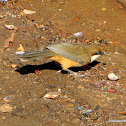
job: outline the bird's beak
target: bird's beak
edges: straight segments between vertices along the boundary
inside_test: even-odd
[[[103,51],[104,52],[102,52],[99,54],[95,55],[91,57],[91,62],[95,61],[97,59],[102,55],[109,55],[107,53]]]
[[[100,54],[96,55],[95,55],[91,57],[91,63],[97,59],[102,55]]]
[[[110,55],[106,52],[104,52],[100,55]]]

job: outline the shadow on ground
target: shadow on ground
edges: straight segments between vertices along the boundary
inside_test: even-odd
[[[63,74],[67,74],[68,72],[61,69],[63,68],[57,63],[53,61],[51,62],[46,63],[39,65],[26,65],[15,70],[16,71],[20,73],[20,74],[24,74],[35,73],[35,70],[40,70],[38,71],[47,69],[52,70],[58,70],[56,71],[61,70],[62,70],[62,72]],[[85,68],[81,67],[73,67],[69,69],[75,72],[81,71],[85,71],[90,69],[96,65],[100,63],[100,62],[95,61],[91,63],[86,66]]]

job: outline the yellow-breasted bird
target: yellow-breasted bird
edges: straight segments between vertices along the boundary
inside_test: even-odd
[[[100,49],[100,47],[92,45],[83,45],[72,44],[64,43],[60,43],[58,44],[54,44],[47,46],[48,47],[43,50],[37,51],[19,51],[15,53],[21,58],[21,61],[27,61],[31,59],[40,58],[45,58],[45,57],[57,62],[61,64],[63,70],[69,71],[71,73],[72,71],[67,68],[76,67],[81,67],[87,65],[92,62],[94,61],[102,55],[105,53]]]

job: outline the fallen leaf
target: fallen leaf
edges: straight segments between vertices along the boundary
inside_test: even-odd
[[[67,99],[62,100],[62,102],[68,102],[72,100],[71,98],[67,98]]]
[[[9,68],[10,66],[11,65],[6,65],[6,68]]]
[[[16,67],[17,69],[17,64],[11,64],[11,67],[15,69]]]
[[[119,114],[121,114],[126,115],[126,111],[123,111],[119,112]]]
[[[25,9],[24,8],[23,13],[28,14],[33,14],[37,12],[35,11]]]
[[[38,25],[35,21],[34,25],[38,28],[44,28],[44,25]]]
[[[18,51],[25,51],[22,45],[20,44],[17,50]]]
[[[115,92],[115,90],[114,89],[110,89],[110,90],[107,91],[109,92]]]
[[[13,95],[11,95],[6,97],[2,100],[6,102],[11,102],[12,100],[15,96]]]
[[[42,74],[41,73],[39,70],[35,70],[35,74],[38,75]]]
[[[13,33],[12,33],[10,38],[9,36],[9,38],[5,40],[4,49],[3,47],[4,50],[10,47],[10,43],[13,43],[14,39],[15,33]]]

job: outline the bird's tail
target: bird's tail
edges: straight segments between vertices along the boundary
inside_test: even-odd
[[[37,51],[19,51],[15,53],[19,56],[21,61],[24,62],[30,60],[37,59],[35,58],[40,58],[51,57],[56,55],[56,53],[54,53],[54,52],[47,49],[43,50]]]

